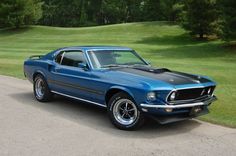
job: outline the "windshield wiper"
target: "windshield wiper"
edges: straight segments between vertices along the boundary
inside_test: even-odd
[[[109,65],[104,65],[100,67],[102,68],[106,68],[119,67],[126,67],[128,65],[124,65],[114,64],[107,64]]]
[[[129,65],[133,67],[138,66],[143,66],[141,67],[145,66],[149,66],[145,64],[131,64],[133,65]]]

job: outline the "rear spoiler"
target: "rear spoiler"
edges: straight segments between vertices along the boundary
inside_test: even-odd
[[[34,60],[40,59],[45,55],[33,55],[28,58]]]

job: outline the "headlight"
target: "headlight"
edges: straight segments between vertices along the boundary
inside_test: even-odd
[[[176,92],[172,92],[170,96],[170,99],[171,101],[175,100],[176,96]]]
[[[147,99],[148,101],[152,101],[156,100],[156,93],[154,92],[149,92],[147,95]]]

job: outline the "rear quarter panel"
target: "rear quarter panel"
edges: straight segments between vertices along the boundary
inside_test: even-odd
[[[45,78],[46,80],[51,77],[49,70],[49,65],[51,61],[47,60],[40,59],[36,60],[29,59],[24,62],[24,73],[26,78],[31,82],[33,82],[33,79],[35,75],[34,74],[38,73],[42,74]]]

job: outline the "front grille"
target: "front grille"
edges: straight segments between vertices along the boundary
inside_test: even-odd
[[[170,99],[170,95],[172,94],[170,94],[168,98],[167,97],[168,102],[171,102],[185,100],[192,100],[197,99],[208,96],[208,95],[212,95],[215,88],[215,86],[209,86],[211,87],[199,88],[184,89],[178,90],[176,92],[176,96],[174,100],[172,101]],[[210,88],[210,92],[208,94],[208,92]]]

